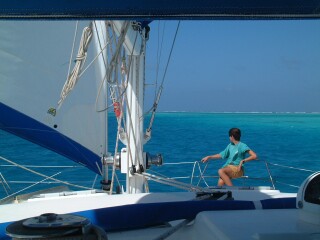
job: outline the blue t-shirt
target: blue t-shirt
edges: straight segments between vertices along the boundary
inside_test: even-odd
[[[245,159],[246,152],[250,150],[250,148],[245,144],[241,142],[238,142],[238,144],[231,143],[227,146],[225,150],[221,152],[220,153],[222,159],[227,159],[226,163],[222,166],[224,167],[228,165],[234,165],[238,166],[239,165],[241,160]]]

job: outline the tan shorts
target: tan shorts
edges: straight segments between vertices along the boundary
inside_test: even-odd
[[[238,166],[233,165],[229,165],[225,167],[228,168],[232,170],[232,176],[230,177],[234,178],[238,178],[244,175],[244,172],[242,167],[239,172],[238,167]]]

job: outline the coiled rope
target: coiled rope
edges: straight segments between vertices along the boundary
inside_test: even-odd
[[[77,56],[76,57],[76,62],[74,67],[71,73],[69,74],[61,92],[60,99],[58,102],[59,108],[67,96],[74,87],[78,80],[82,69],[87,57],[87,52],[89,44],[92,38],[92,31],[91,27],[85,27],[83,31]]]

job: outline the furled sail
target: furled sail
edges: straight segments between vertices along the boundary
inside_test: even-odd
[[[107,115],[106,111],[98,111],[106,108],[105,93],[98,93],[104,73],[101,65],[103,54],[98,54],[100,50],[95,45],[96,39],[91,42],[88,48],[87,64],[92,63],[82,74],[81,78],[65,100],[59,110],[57,107],[61,91],[67,78],[68,73],[74,64],[83,27],[89,26],[90,22],[82,21],[77,27],[78,31],[75,35],[76,22],[62,21],[0,21],[0,128],[54,151],[86,166],[96,173],[100,173],[101,158],[106,152],[106,127]],[[93,34],[93,38],[97,38],[97,34]]]

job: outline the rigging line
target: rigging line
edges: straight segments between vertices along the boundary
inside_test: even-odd
[[[160,21],[158,21],[158,40],[157,55],[156,60],[157,58],[156,71],[156,80],[154,86],[155,84],[154,102],[156,102],[157,98],[157,90],[158,84],[159,72],[159,68],[161,60],[163,46],[165,31],[165,25],[166,23],[164,21],[164,25],[163,27],[161,37],[162,35],[161,44],[159,44],[160,40]],[[146,111],[145,115],[146,115],[151,112],[154,108],[155,104],[154,105],[150,107],[150,109]],[[160,51],[160,55],[159,53]]]
[[[120,108],[120,115],[118,119],[117,117],[118,128],[117,126],[117,131],[116,144],[114,154],[114,159],[112,173],[111,185],[110,190],[110,194],[112,194],[112,191],[114,183],[114,178],[116,177],[117,182],[120,187],[121,185],[118,178],[116,174],[116,164],[115,157],[117,156],[118,152],[118,148],[120,137],[120,130],[122,129],[121,126],[121,121],[123,121],[125,126],[125,121],[123,117],[123,106],[124,98],[122,98],[122,102],[119,106]],[[118,91],[120,91],[118,83],[119,84],[117,81]],[[131,162],[133,165],[133,162],[131,158]],[[127,133],[126,136],[128,139]]]
[[[128,102],[126,91],[128,87],[128,82],[130,74],[130,70],[132,65],[133,53],[135,47],[138,34],[136,34],[136,35],[132,50],[129,56],[129,66],[126,75],[127,75],[125,80],[122,84],[122,85],[124,88],[125,89],[121,92],[120,84],[119,83],[117,79],[117,84],[118,96],[117,100],[120,100],[122,97],[122,104],[120,106],[122,115],[123,117],[123,107],[124,103],[123,102],[126,100],[127,107],[129,105]],[[131,112],[129,107],[128,111],[130,116],[131,116]],[[123,118],[124,124],[125,128],[126,127],[126,123],[124,119]],[[131,127],[132,125],[132,120],[131,122]],[[127,135],[126,137],[128,137]]]
[[[123,118],[123,107],[122,109],[123,103],[119,105],[120,109],[120,115],[118,119],[117,117],[117,121],[118,125],[117,130],[116,143],[114,153],[114,158],[112,171],[112,175],[110,187],[110,196],[113,192],[114,178],[116,177],[118,184],[120,187],[120,183],[118,177],[117,179],[116,170],[116,163],[115,159],[117,155],[118,151],[119,140],[120,136],[121,122]]]
[[[147,128],[147,133],[150,133],[151,136],[151,131],[153,123],[155,116],[156,111],[159,103],[163,88],[164,81],[167,73],[168,68],[171,58],[173,50],[176,40],[181,21],[179,21],[177,26],[175,34],[171,48],[168,59],[165,69],[165,70],[159,90],[157,96],[156,101],[153,106],[153,110],[149,125],[148,130]]]
[[[156,89],[157,89],[158,84],[159,70],[159,66],[161,61],[162,51],[164,39],[165,32],[164,29],[165,31],[165,26],[166,22],[164,22],[164,23],[161,36],[162,36],[160,48],[159,49],[159,45],[160,39],[159,40],[160,35],[159,30],[160,32],[160,22],[159,20],[158,29],[158,42],[157,55],[157,59],[156,76],[156,85],[155,92],[154,101],[156,101],[157,95]],[[159,53],[160,51],[160,55]]]
[[[17,166],[18,167],[35,174],[52,180],[57,182],[72,186],[85,189],[90,189],[91,191],[91,188],[86,187],[73,184],[63,181],[56,179],[35,171],[33,170],[18,164],[12,161],[1,156],[0,155],[0,159],[1,159],[12,164]]]
[[[119,96],[114,100],[118,101],[122,98],[125,93],[128,86],[126,85],[122,92],[121,92],[118,94]],[[107,110],[111,108],[112,106],[113,108],[113,104],[108,105],[105,109],[99,110],[95,110],[98,112],[102,112]]]
[[[125,99],[127,99],[126,91],[127,89],[129,76],[132,63],[133,50],[134,50],[136,43],[137,37],[137,33],[136,35],[132,50],[130,54],[129,62],[129,66],[127,72],[124,73],[127,75],[124,82],[122,82],[122,86],[124,83],[124,89],[122,93],[121,93],[118,79],[116,80],[118,93],[118,102],[121,98],[123,102],[119,105],[120,109],[120,116],[117,120],[118,124],[116,142],[115,151],[114,156],[117,156],[118,151],[118,147],[120,135],[121,125],[121,121],[125,122],[124,123],[124,131],[126,135],[127,141],[129,139],[126,127],[126,122],[124,118],[123,117],[123,106]],[[119,180],[116,175],[116,167],[115,158],[114,161],[112,173],[112,177],[110,190],[110,194],[112,194],[112,191],[114,183],[115,176],[120,187],[120,183]],[[130,156],[131,164],[134,165],[134,164],[130,147],[128,144],[128,151]],[[132,127],[132,122],[130,109],[128,105],[128,101],[125,102],[127,102],[127,106],[129,113],[131,121],[131,125]]]
[[[188,179],[192,178],[190,176],[176,177],[169,177],[161,173],[154,171],[150,169],[148,169],[149,174],[150,172],[155,173],[152,175],[157,176],[158,176],[158,177],[172,180],[179,179]]]
[[[126,101],[127,110],[129,114],[129,122],[131,131],[129,134],[133,133],[132,134],[133,136],[134,146],[136,150],[135,154],[136,153],[137,155],[138,150],[136,140],[136,138],[133,125],[131,111],[129,104],[128,98],[126,92],[124,95],[125,103]],[[135,49],[136,41],[138,36],[138,32],[137,30],[133,46],[132,51],[130,55],[130,61],[128,70],[128,74],[127,78],[129,82],[129,75],[131,71],[132,62],[134,47]],[[133,162],[132,153],[130,147],[130,145],[126,145],[128,146],[128,150],[129,156],[131,160],[132,165],[134,165]],[[124,122],[125,128],[125,132],[127,139],[128,140],[129,140],[127,128],[126,130],[126,125]],[[137,159],[139,165],[141,165],[140,159],[139,159],[136,154],[135,158]],[[132,95],[131,96],[132,98]]]
[[[201,170],[200,165],[198,161],[199,171],[201,174],[201,179],[200,177],[197,185],[197,187],[200,183],[200,181],[202,178],[204,182],[207,186],[208,188],[209,186],[210,185],[206,182],[205,178],[207,177],[204,175],[208,166],[209,162],[208,161],[203,171],[201,172],[200,168]]]
[[[96,112],[102,112],[109,108],[108,107],[104,109],[100,110],[97,109],[98,101],[98,99],[100,96],[102,88],[106,80],[107,74],[107,63],[105,61],[105,57],[103,52],[109,44],[109,41],[105,41],[105,46],[102,48],[101,40],[100,39],[97,26],[96,21],[94,21],[94,25],[96,34],[100,49],[100,52],[102,55],[103,64],[106,71],[105,70],[105,74],[100,84],[96,98],[95,106]]]
[[[208,162],[207,162],[203,171],[202,171],[200,166],[199,161],[195,161],[193,168],[191,180],[190,184],[192,184],[193,180],[194,176],[195,178],[194,172],[195,174],[195,167],[198,166],[198,168],[200,175],[198,182],[196,186],[200,186],[199,185],[202,179],[208,188],[209,186],[204,178],[205,177],[203,177],[208,165]]]
[[[280,184],[292,187],[296,188],[300,188],[300,186],[298,186],[290,184],[276,180],[275,182],[278,184]]]
[[[169,177],[161,173],[155,171],[151,169],[148,169],[149,174],[150,172],[154,173],[154,176],[156,174],[164,178],[169,178]]]
[[[99,165],[97,161],[95,163],[98,170],[101,176],[103,175],[102,170]]]
[[[194,164],[194,162],[177,162],[175,163],[164,163],[161,165],[175,165],[188,164]]]
[[[1,182],[4,189],[7,195],[9,194],[8,190],[10,190],[10,187],[6,180],[3,176],[1,172],[0,173],[0,182]]]
[[[44,179],[29,186],[25,188],[14,193],[3,198],[0,200],[2,201],[13,196],[18,194],[19,193],[28,189],[41,183],[47,180],[48,179],[53,179],[53,177],[61,173],[62,172],[58,172],[58,173],[51,175],[53,176],[48,176],[48,177]]]
[[[117,57],[114,58],[114,57],[117,53],[118,56],[120,52],[120,45],[121,47],[125,39],[124,38],[124,37],[119,40],[117,45],[116,39],[113,37],[117,50],[115,54],[112,54],[112,44],[110,44],[110,37],[108,37],[108,41],[105,47],[104,48],[108,46],[109,44],[110,51],[113,56],[109,64],[110,65],[113,67],[115,59],[117,59]],[[96,99],[96,105],[97,107],[97,102],[99,97],[101,93],[101,90],[103,85],[106,80],[108,81],[108,78],[113,70],[113,68],[108,68],[108,63],[107,65],[104,59],[105,59],[103,56],[103,59],[106,71],[105,75],[102,81],[101,82]],[[125,24],[124,24],[121,29],[121,33],[127,34],[126,33],[129,28],[129,24],[127,21],[125,26]],[[107,110],[114,105],[111,104],[110,105],[106,107],[106,108],[98,111],[96,106],[96,111],[98,112],[102,112]],[[101,42],[99,36],[100,35],[97,35],[100,47],[101,49]],[[115,28],[112,28],[113,32],[113,36],[115,34],[114,29]],[[109,36],[108,32],[107,30],[107,33]],[[103,48],[102,52],[104,50]],[[119,51],[118,49],[119,47]]]
[[[121,126],[121,122],[123,111],[121,108],[122,105],[120,105],[120,115],[118,119],[117,117],[117,128],[116,143],[114,153],[113,165],[112,170],[112,175],[111,179],[110,190],[109,194],[111,195],[113,192],[114,179],[116,176],[117,181],[120,187],[120,183],[119,180],[116,175],[116,163],[115,159],[117,155],[118,151],[119,139]],[[111,106],[113,106],[114,101],[116,101],[114,98],[115,90],[114,92],[113,88],[109,87],[110,93],[110,97],[112,100],[112,105],[108,106],[107,109]],[[109,25],[112,26],[112,35],[114,40],[114,44],[117,45],[116,38],[113,36],[115,36],[115,32],[113,26],[114,25]],[[108,41],[111,41],[108,29],[107,32]],[[111,54],[113,53],[112,48],[112,44],[109,45],[109,46]],[[116,78],[117,83],[117,87],[119,85],[118,81]],[[117,70],[118,69],[114,70],[117,71]]]
[[[205,180],[206,177],[212,177],[210,176],[205,176],[203,171],[203,174],[200,174],[200,176],[191,176],[175,177],[169,177],[165,175],[158,172],[154,171],[150,169],[149,168],[148,172],[153,172],[155,176],[156,173],[158,176],[163,178],[175,180],[176,179],[191,179],[191,183],[189,183],[193,186],[195,185],[192,182],[192,177],[196,177],[201,179],[202,178],[207,186],[209,186]],[[197,161],[195,162],[185,162],[183,163],[192,164],[190,163],[194,164],[198,162]],[[178,163],[171,163],[173,164],[177,164],[181,165]],[[199,187],[199,183],[195,186]],[[199,169],[200,173],[202,172]]]
[[[53,166],[48,165],[44,166],[32,165],[20,165],[22,166],[32,168],[80,168],[84,166],[81,166],[57,166],[51,165]],[[0,165],[0,167],[16,167],[16,165]]]
[[[159,68],[161,60],[163,44],[164,40],[165,30],[165,21],[163,27],[161,37],[162,35],[161,44],[160,44],[159,44],[160,40],[160,22],[159,20],[158,29],[158,41],[157,54],[156,75],[156,80],[154,86],[155,84],[154,102],[156,102],[157,98],[158,77],[159,77]],[[152,105],[149,110],[146,111],[145,115],[146,115],[151,112],[154,108],[155,104]],[[160,49],[159,46],[159,45],[160,45]],[[160,51],[160,55],[159,53]]]
[[[171,179],[167,179],[159,177],[153,176],[154,175],[148,176],[147,176],[144,174],[140,176],[143,176],[148,179],[153,181],[156,182],[167,185],[181,189],[183,189],[189,191],[193,191],[193,188],[190,188],[190,186],[186,186],[182,184],[180,184],[181,182]]]
[[[269,168],[268,162],[264,160],[264,161],[266,168],[267,171],[269,175],[270,181],[273,187],[274,190],[275,188],[274,181]]]
[[[87,71],[90,66],[91,68],[91,66],[102,53],[103,55],[103,51],[106,49],[108,42],[105,46],[104,44],[104,47],[102,47],[99,53],[97,53],[95,57],[91,61],[82,71],[79,76],[79,78],[82,77],[83,74]]]
[[[166,75],[168,68],[171,58],[172,52],[173,52],[173,48],[175,44],[178,32],[180,25],[181,20],[180,22],[179,20],[178,24],[175,34],[174,38],[170,52],[166,66],[165,70],[161,84],[161,86],[163,85]]]
[[[267,163],[272,165],[281,167],[286,168],[298,170],[303,171],[312,172],[313,173],[317,171],[307,169],[297,168],[289,166],[277,164],[269,162]]]
[[[35,183],[39,181],[23,181],[15,180],[17,181],[11,180],[9,180],[8,183],[17,184],[26,184]],[[59,184],[55,181],[44,181],[46,182],[42,182],[42,184],[49,184],[47,185],[54,184]],[[92,182],[90,181],[86,181],[82,180],[84,181],[74,181],[72,182],[81,183],[85,183],[87,184]],[[91,191],[94,188],[90,188]]]
[[[113,162],[112,175],[111,179],[110,190],[109,194],[111,195],[113,192],[113,188],[115,175],[116,169],[116,158],[118,151],[119,137],[120,133],[119,135],[119,130],[121,126],[121,119],[122,111],[120,114],[120,118],[116,120],[118,121],[118,127],[117,132],[116,141],[114,157]],[[118,182],[119,186],[120,186],[119,180]]]
[[[108,80],[111,79],[111,74],[114,69],[114,65],[115,65],[117,59],[120,52],[121,47],[123,44],[125,40],[125,36],[129,28],[130,24],[130,22],[129,21],[125,21],[121,28],[120,32],[121,32],[120,36],[119,37],[118,42],[116,46],[115,54],[113,54],[112,58],[109,65],[110,67],[107,68],[107,78]]]
[[[139,174],[149,178],[151,180],[157,181],[161,182],[165,184],[168,183],[169,185],[172,184],[176,186],[181,186],[181,188],[186,188],[192,191],[204,191],[204,188],[198,186],[194,186],[194,185],[182,182],[172,179],[168,178],[164,178],[154,175],[147,173],[146,173]],[[208,191],[207,189],[206,191]]]
[[[94,188],[98,175],[99,174],[96,174],[93,182],[91,188],[92,190]]]
[[[127,75],[128,73],[125,65],[123,70],[122,68],[122,64],[125,64],[122,62],[126,62],[125,55],[125,51],[123,45],[123,43],[121,43],[121,49],[119,49],[119,53],[117,57],[118,59],[117,65],[118,69],[120,72],[122,84],[121,84],[124,89],[122,92],[120,90],[118,74],[115,75],[115,79],[114,82],[116,83],[116,87],[114,87],[110,88],[111,95],[112,101],[120,101],[120,100],[125,93],[128,85],[127,82],[128,77]],[[119,90],[118,91],[118,96],[119,97],[115,98],[116,91],[115,89]],[[115,31],[113,26],[112,29],[112,34],[115,35]],[[120,51],[123,50],[123,56],[121,61],[121,56]],[[116,46],[118,45],[116,41],[116,38],[113,38]],[[129,65],[130,67],[132,60],[132,58],[130,58]],[[112,51],[111,47],[113,46],[110,46],[110,51]],[[135,47],[135,43],[134,42],[133,48]],[[118,73],[118,71],[115,71],[115,73]],[[120,64],[121,62],[121,66]],[[111,90],[112,88],[112,92]]]

